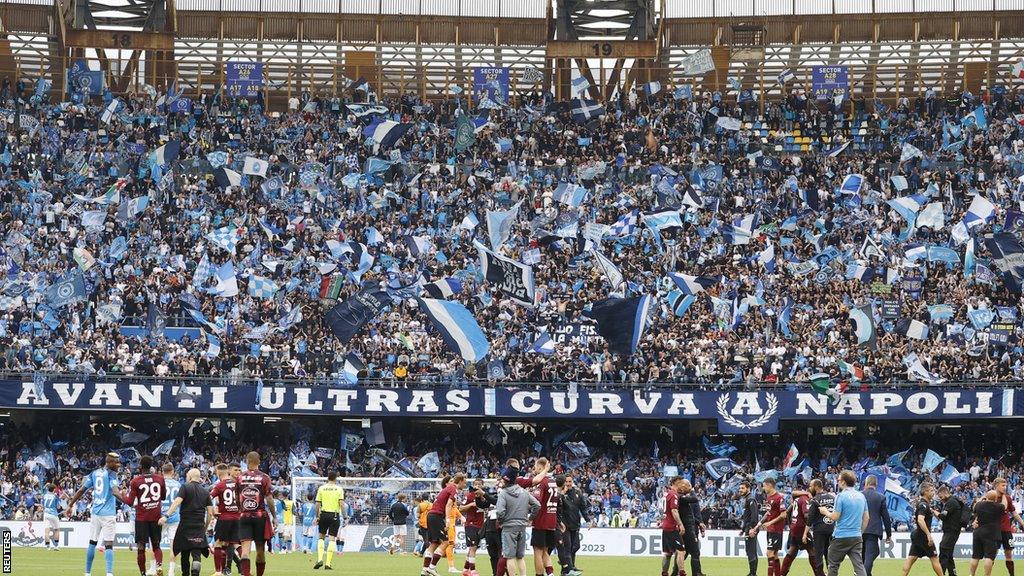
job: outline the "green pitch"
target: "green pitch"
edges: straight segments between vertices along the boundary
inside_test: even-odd
[[[311,570],[315,558],[299,553],[271,555],[268,559],[266,576],[305,574],[310,576],[336,574],[340,576],[385,576],[398,575],[419,576],[421,561],[411,556],[391,556],[381,553],[346,554],[334,557],[334,571]],[[12,558],[12,574],[16,576],[71,576],[84,574],[85,551],[80,549],[64,549],[54,552],[38,548],[14,548]],[[658,576],[660,572],[660,559],[656,557],[633,558],[611,557],[581,557],[578,563],[586,576]],[[746,560],[708,558],[703,561],[704,570],[710,576],[745,576],[747,569]],[[116,553],[115,576],[136,576],[138,572],[135,552],[120,548]],[[873,576],[899,576],[901,563],[893,560],[876,562]],[[791,576],[811,576],[811,570],[804,559],[798,559],[791,571]],[[911,571],[912,575],[928,576],[932,574],[930,566],[920,560]],[[93,576],[105,576],[103,556],[98,554],[93,569]],[[481,576],[491,576],[490,566],[484,555],[478,565]],[[204,562],[202,576],[210,576],[214,573],[212,557]],[[1001,576],[1007,573],[1005,567],[1000,560],[992,572]],[[958,563],[959,574],[968,575],[968,566],[964,560]],[[840,571],[840,576],[852,576],[852,571],[847,563]],[[446,574],[447,564],[443,558],[438,569],[439,574]],[[766,563],[762,560],[758,570],[761,575],[766,574]],[[527,557],[528,572],[532,573],[532,559]],[[461,555],[457,561],[457,566],[462,567]]]

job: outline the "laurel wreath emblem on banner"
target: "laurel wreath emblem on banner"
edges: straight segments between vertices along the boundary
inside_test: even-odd
[[[717,412],[723,421],[733,427],[739,429],[753,429],[761,427],[770,422],[778,410],[779,402],[776,396],[771,393],[766,393],[766,398],[768,405],[766,412],[761,416],[749,423],[746,423],[729,414],[728,407],[729,393],[720,395],[716,403]]]

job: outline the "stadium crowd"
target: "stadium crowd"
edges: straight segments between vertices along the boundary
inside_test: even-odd
[[[507,457],[528,461],[540,454],[554,454],[555,472],[571,474],[589,502],[588,515],[596,526],[656,527],[660,517],[659,501],[667,479],[665,467],[677,467],[680,475],[691,479],[701,499],[705,521],[709,528],[735,528],[741,511],[734,479],[776,476],[784,493],[816,476],[834,487],[839,471],[852,468],[863,474],[897,476],[891,456],[914,446],[918,450],[901,458],[906,469],[899,481],[910,491],[924,480],[939,482],[941,469],[925,470],[921,456],[929,445],[948,458],[947,463],[964,472],[961,478],[949,482],[955,495],[970,503],[985,492],[998,475],[1008,479],[1014,501],[1024,501],[1024,449],[1018,429],[977,428],[970,431],[972,450],[965,450],[961,430],[880,431],[867,436],[844,434],[809,443],[805,434],[784,431],[780,436],[733,440],[735,444],[715,442],[698,437],[674,438],[655,428],[624,428],[619,437],[595,428],[568,428],[556,430],[502,428],[486,425],[457,428],[444,435],[388,431],[388,445],[374,448],[363,442],[349,451],[319,448],[338,443],[335,427],[310,428],[295,423],[261,430],[258,438],[216,430],[213,426],[195,425],[186,444],[157,459],[174,463],[179,473],[196,466],[211,484],[215,463],[235,461],[252,448],[264,455],[262,469],[271,476],[274,488],[291,499],[291,477],[325,475],[331,469],[353,477],[428,476],[465,471],[470,477],[498,478]],[[101,464],[105,453],[117,448],[124,462],[120,474],[125,483],[136,472],[139,452],[148,453],[161,443],[154,437],[124,448],[125,427],[98,424],[78,431],[66,441],[49,441],[49,448],[36,443],[42,432],[34,427],[10,427],[3,436],[5,447],[24,446],[18,451],[4,447],[0,471],[0,519],[41,519],[41,488],[52,481],[66,497],[80,486],[82,476]],[[353,523],[380,522],[401,488],[370,490],[348,485],[348,515]],[[738,467],[718,479],[709,468],[707,462],[720,457],[710,450],[723,445],[736,450],[729,455]],[[782,460],[790,444],[796,445],[810,470],[786,475]],[[74,519],[87,519],[89,496],[75,506]],[[437,452],[437,469],[422,470],[423,455]],[[119,513],[126,519],[129,510],[124,506]]]
[[[786,101],[768,103],[763,117],[737,94],[651,87],[608,103],[599,116],[522,92],[512,105],[482,111],[460,94],[429,103],[407,96],[365,105],[365,91],[347,92],[345,99],[309,97],[279,113],[207,93],[182,107],[178,93],[64,99],[43,92],[4,99],[0,125],[8,136],[0,145],[0,231],[0,371],[124,375],[195,375],[338,380],[350,355],[361,360],[361,379],[458,379],[723,383],[804,382],[821,373],[862,382],[1020,379],[1024,368],[1017,270],[999,270],[988,235],[1023,228],[1024,92],[996,87],[982,94],[926,95],[896,102],[815,101],[793,85]],[[617,354],[579,328],[592,304],[613,295],[658,297],[651,322],[634,354]],[[410,296],[441,280],[445,297],[468,307],[491,344],[486,360],[469,364],[446,346]],[[352,298],[367,282],[388,288],[393,301],[347,344],[333,338],[322,319],[328,307]],[[534,261],[535,307],[518,306],[496,283],[484,281],[475,240],[511,259]],[[387,118],[406,131],[391,147],[380,146],[371,123]],[[474,120],[473,142],[457,151],[454,126],[463,114]],[[496,243],[487,218],[516,209]],[[851,323],[851,312],[868,305],[867,320]],[[569,334],[552,346],[541,346],[545,334]],[[193,327],[191,337],[169,338],[180,325]],[[998,245],[1013,255],[1016,239]]]

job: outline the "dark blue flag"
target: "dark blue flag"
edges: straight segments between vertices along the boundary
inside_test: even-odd
[[[391,300],[386,290],[368,289],[360,292],[330,309],[325,316],[325,321],[333,334],[344,344],[350,341],[367,322],[376,317]]]
[[[609,348],[612,352],[628,356],[635,352],[640,339],[648,323],[649,310],[653,304],[653,299],[649,296],[646,295],[627,299],[619,298],[610,298],[594,303],[589,313],[584,313],[598,323],[598,333],[608,342]]]

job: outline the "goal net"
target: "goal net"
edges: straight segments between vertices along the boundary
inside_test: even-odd
[[[344,491],[345,503],[339,540],[344,540],[344,552],[364,552],[413,551],[417,538],[417,515],[414,510],[413,500],[417,495],[431,502],[440,490],[440,478],[354,478],[338,477],[337,482]],[[327,481],[326,477],[292,477],[292,497],[294,504],[294,548],[301,549],[311,542],[315,552],[315,540],[318,535],[316,523],[312,517],[303,517],[303,512],[314,510],[315,496],[318,488]],[[410,512],[403,538],[388,515],[392,505],[398,500],[400,493],[406,497],[404,503]]]

